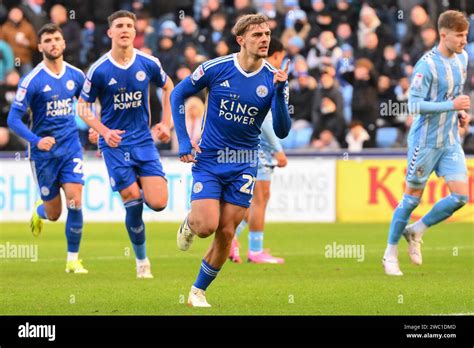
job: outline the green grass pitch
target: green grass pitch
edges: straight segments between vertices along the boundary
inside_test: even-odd
[[[194,314],[245,315],[391,315],[474,314],[474,266],[473,224],[440,224],[426,233],[423,248],[424,263],[420,268],[409,263],[404,239],[400,244],[400,260],[404,277],[388,277],[384,273],[380,262],[386,242],[388,224],[268,224],[264,247],[270,247],[275,255],[285,257],[285,265],[263,265],[226,263],[218,277],[207,291],[207,300],[214,306],[209,309],[192,309],[185,305],[189,289],[194,281],[200,266],[200,261],[212,239],[196,239],[188,253],[177,250],[175,238],[179,223],[147,223],[147,246],[154,276],[154,280],[139,280],[135,278],[135,262],[124,225],[120,223],[98,224],[86,223],[80,256],[90,273],[86,275],[65,274],[65,250],[64,223],[47,223],[41,237],[35,238],[29,233],[28,224],[4,224],[0,225],[0,244],[38,244],[38,262],[22,259],[0,258],[0,315],[190,315]],[[364,258],[361,263],[354,258],[329,258],[325,256],[326,245],[364,245]],[[246,253],[247,231],[241,235],[242,255]],[[127,247],[131,255],[126,255]]]

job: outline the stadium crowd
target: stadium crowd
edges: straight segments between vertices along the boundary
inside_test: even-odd
[[[53,22],[62,28],[67,46],[64,56],[66,61],[86,71],[91,63],[109,50],[107,16],[119,9],[131,10],[137,14],[135,47],[159,58],[164,69],[176,84],[190,74],[204,61],[239,51],[238,46],[230,31],[238,16],[249,13],[263,13],[268,17],[273,36],[279,37],[285,45],[290,63],[289,98],[290,114],[293,120],[290,135],[281,142],[285,149],[311,148],[317,151],[331,151],[346,148],[352,152],[373,147],[403,147],[413,118],[408,114],[407,101],[411,74],[416,61],[437,44],[438,37],[435,20],[442,11],[450,8],[465,11],[471,23],[466,49],[470,60],[464,92],[474,97],[474,2],[461,0],[393,0],[381,1],[359,0],[172,0],[147,0],[137,1],[103,0],[99,2],[90,0],[24,0],[0,0],[0,150],[17,151],[25,148],[25,143],[7,129],[6,119],[21,76],[26,74],[42,59],[37,50],[36,33],[44,23]],[[187,125],[193,138],[197,139],[204,109],[204,95],[188,99],[187,105]],[[154,86],[150,86],[156,92],[150,94],[152,124],[158,123],[160,115],[160,91]],[[474,153],[474,135],[472,131],[462,133],[465,152]],[[82,143],[85,149],[95,149],[87,140],[87,126],[77,117]],[[171,144],[157,144],[162,149],[178,149],[174,140]]]

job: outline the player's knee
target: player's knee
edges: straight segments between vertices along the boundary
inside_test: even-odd
[[[120,193],[121,196],[123,201],[126,202],[132,200],[139,199],[141,198],[141,194],[139,190],[138,189],[134,189],[126,188],[128,189],[121,190]]]
[[[48,220],[52,221],[56,221],[60,218],[61,214],[61,208],[57,209],[46,210],[46,215],[47,213]]]
[[[217,228],[217,224],[210,223],[209,221],[201,220],[196,220],[191,223],[191,220],[190,222],[190,226],[193,231],[194,232],[201,238],[206,238],[210,236],[215,232]]]
[[[147,206],[151,209],[157,212],[161,211],[165,209],[167,205],[167,201],[158,199],[154,200],[148,201],[146,201]]]

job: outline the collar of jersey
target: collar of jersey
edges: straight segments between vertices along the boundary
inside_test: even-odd
[[[125,65],[122,65],[120,64],[112,58],[111,51],[107,52],[108,58],[112,64],[121,69],[126,70],[134,63],[136,56],[136,52],[134,48],[133,51],[133,55],[129,63]]]
[[[66,70],[66,64],[67,63],[63,62],[62,70],[61,71],[59,75],[58,75],[53,72],[43,63],[41,63],[42,65],[43,70],[51,76],[56,79],[60,79],[64,74]]]
[[[245,72],[240,65],[237,58],[237,53],[234,53],[233,56],[234,64],[241,74],[242,74],[246,77],[251,77],[259,73],[263,68],[265,64],[265,60],[263,58],[262,60],[262,64],[259,69],[256,70],[250,73]]]
[[[456,52],[454,56],[455,57],[449,58],[444,56],[439,50],[437,46],[436,45],[433,49],[438,56],[443,60],[450,62],[454,61],[456,59],[457,55]]]

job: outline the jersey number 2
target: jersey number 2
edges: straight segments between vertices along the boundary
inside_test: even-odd
[[[247,180],[247,181],[240,189],[240,191],[246,194],[253,194],[253,192],[255,185],[255,181],[256,181],[254,177],[248,174],[244,174],[242,175],[243,179]],[[250,187],[251,185],[251,189]]]
[[[83,163],[82,159],[78,158],[74,158],[73,161],[76,165],[73,170],[74,173],[83,174],[83,170],[82,165],[83,167]]]

